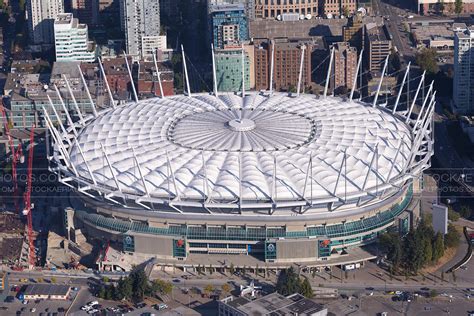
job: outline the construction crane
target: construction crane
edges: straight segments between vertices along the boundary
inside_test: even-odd
[[[27,218],[27,234],[29,246],[29,264],[30,268],[35,267],[35,251],[33,235],[32,214],[32,209],[33,207],[31,202],[32,180],[33,161],[34,147],[34,133],[35,125],[32,125],[30,133],[29,153],[28,158],[27,181],[26,191],[24,195],[24,208],[23,213]]]
[[[18,199],[19,195],[18,193],[17,170],[17,165],[18,161],[23,162],[24,158],[22,152],[22,143],[19,144],[16,150],[15,149],[13,139],[10,132],[9,122],[6,113],[5,109],[3,105],[3,101],[4,100],[0,99],[0,111],[2,115],[3,119],[4,127],[6,136],[7,136],[11,153],[11,157],[12,163],[11,162],[13,187],[14,192],[13,197],[15,206],[15,210],[18,215],[19,211],[19,203]]]

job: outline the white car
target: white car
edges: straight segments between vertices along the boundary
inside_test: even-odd
[[[404,293],[401,291],[396,291],[395,294],[397,295],[401,295]]]
[[[100,311],[96,309],[92,309],[87,312],[89,314],[93,314],[98,312]]]
[[[33,313],[36,312],[36,308],[33,308],[29,311]]]
[[[26,305],[27,303],[28,305],[28,300],[23,300],[22,304]]]
[[[89,305],[85,305],[81,307],[81,310],[85,311],[89,311],[91,308]]]

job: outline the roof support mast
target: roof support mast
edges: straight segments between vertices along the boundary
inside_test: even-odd
[[[102,151],[109,168],[113,177],[114,181],[119,192],[122,193],[122,190],[120,186],[114,170],[113,169],[107,154],[104,147],[102,143],[100,143],[101,149]]]
[[[115,108],[115,102],[110,88],[102,62],[101,58],[99,56],[98,61],[99,61],[98,63],[105,83],[106,89],[108,93],[112,107]]]
[[[216,73],[216,69],[215,52],[214,47],[212,43],[211,44],[212,64],[213,74],[213,84],[214,96],[217,97],[218,97],[217,77]]]
[[[241,53],[241,57],[242,77],[242,103],[245,96],[245,59],[244,46],[242,43],[241,49],[242,49]]]
[[[373,107],[376,107],[380,91],[383,81],[386,71],[388,63],[389,57],[389,55],[388,54],[385,60],[382,72],[380,79],[375,97],[373,103]]]
[[[181,45],[182,58],[183,62],[184,71],[186,84],[187,92],[188,97],[192,97],[191,92],[187,67],[185,55],[183,45]]]
[[[272,95],[273,91],[273,85],[274,67],[274,62],[275,46],[274,42],[272,39],[271,46],[272,44],[271,51],[271,59],[270,76],[270,86],[269,84],[270,95]]]
[[[90,102],[94,117],[98,117],[96,116],[98,115],[96,107],[94,103],[88,87],[84,76],[80,67],[80,65],[77,65],[82,82],[87,95]]]
[[[299,72],[299,76],[297,90],[297,96],[299,96],[300,95],[302,79],[303,72],[304,58],[305,51],[306,47],[303,43],[301,49],[300,65]]]
[[[76,137],[78,136],[75,126],[69,114],[69,113],[68,109],[67,109],[59,91],[59,90],[55,84],[54,83],[54,87],[57,95],[59,99],[64,112],[68,121],[69,126],[71,127],[73,132]]]
[[[138,103],[138,98],[135,86],[133,79],[133,78],[130,66],[128,60],[128,58],[125,54],[125,60],[131,84],[134,97],[135,101],[135,103]]]
[[[432,81],[430,85],[427,93],[424,99],[423,103],[419,112],[417,116],[417,118],[413,126],[413,131],[414,133],[417,125],[418,125],[420,118],[421,117],[428,100],[430,97],[433,89],[433,85],[434,81]]]
[[[150,197],[150,194],[148,189],[146,183],[142,170],[134,150],[132,146],[132,151],[134,159],[137,165],[142,182],[147,197]]]
[[[65,74],[63,77],[66,83],[67,88],[71,97],[72,98],[75,109],[79,117],[80,122],[84,127],[85,123],[84,118],[80,110],[75,97],[71,88],[68,80]]]
[[[332,67],[334,55],[335,54],[335,50],[334,46],[331,50],[330,60],[328,70],[326,79],[324,92],[323,94],[324,98],[326,98],[330,80]]]
[[[350,98],[348,98],[352,101],[355,89],[356,89],[358,76],[359,72],[361,68],[361,64],[363,56],[363,49],[361,49],[357,66],[356,72],[354,78],[352,89],[350,94]]]
[[[409,121],[415,104],[420,90],[422,87],[425,77],[426,71],[424,71],[422,75],[416,92],[409,110],[406,117],[406,121],[404,122],[408,122]]]
[[[395,104],[392,110],[392,114],[395,114],[398,107],[399,102],[403,89],[406,80],[410,70],[411,62],[409,62],[406,69],[402,82],[400,86],[398,94],[396,100]]]
[[[158,67],[156,56],[156,52],[154,52],[153,55],[153,59],[155,68],[157,75],[159,86],[160,90],[161,98],[165,98],[165,97],[162,84],[161,78],[161,74]]]

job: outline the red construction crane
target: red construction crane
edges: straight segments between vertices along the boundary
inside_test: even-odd
[[[16,150],[15,149],[13,139],[10,133],[9,123],[4,106],[3,105],[3,100],[0,99],[0,111],[2,115],[3,119],[4,127],[6,136],[7,136],[11,153],[12,161],[12,176],[14,193],[13,196],[15,206],[15,210],[18,215],[19,211],[18,192],[17,171],[17,165],[18,161],[22,160],[22,147],[21,142]]]
[[[23,214],[27,216],[27,227],[28,231],[27,233],[29,245],[29,263],[30,267],[35,267],[35,251],[33,235],[32,218],[32,207],[31,202],[32,180],[33,161],[34,145],[34,134],[35,124],[31,128],[30,134],[29,153],[28,158],[27,181],[26,191],[24,195],[24,209]]]

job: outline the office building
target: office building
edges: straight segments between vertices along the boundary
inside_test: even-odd
[[[159,0],[121,0],[120,6],[122,23],[122,27],[125,33],[126,45],[127,54],[133,56],[134,60],[137,60],[149,56],[154,50],[159,49],[162,43],[159,37],[161,36],[160,29],[160,7]]]
[[[91,42],[89,42],[88,35],[88,26],[85,24],[80,24],[77,18],[74,18],[72,13],[64,13],[57,16],[54,23],[55,49],[56,57],[56,61],[74,61],[93,62],[95,59],[95,53],[94,49],[95,45]]]
[[[454,70],[453,93],[453,111],[458,114],[469,115],[474,115],[474,27],[470,27],[462,31],[456,32],[454,43]]]
[[[368,67],[371,72],[381,71],[383,66],[384,61],[391,52],[392,46],[392,42],[386,26],[373,23],[367,23],[365,26],[365,32],[364,37],[365,41],[364,46],[364,53],[367,57]]]
[[[306,16],[307,15],[318,16],[318,0],[299,1],[285,0],[276,1],[260,0],[255,0],[255,18],[267,18],[274,19],[284,14],[289,13],[295,13]]]
[[[210,8],[210,26],[213,44],[216,49],[221,49],[229,47],[238,47],[244,41],[249,40],[248,24],[248,20],[245,13],[245,8],[243,4],[229,4],[225,5],[212,5]]]
[[[433,229],[435,233],[440,233],[445,236],[448,232],[448,207],[438,204],[433,204],[432,208],[433,212],[432,217]]]
[[[80,66],[93,100],[96,105],[108,104],[107,98],[107,94],[104,90],[97,65],[93,64],[76,62],[56,62],[53,66],[51,74],[43,74],[23,72],[12,73],[8,74],[4,90],[5,100],[10,109],[10,118],[14,129],[20,129],[29,128],[34,124],[39,129],[47,127],[42,112],[43,106],[54,119],[56,118],[48,99],[48,95],[50,97],[56,110],[61,117],[61,121],[65,124],[68,123],[60,101],[54,88],[54,84],[57,86],[65,104],[72,117],[77,117],[73,100],[68,90],[63,75],[67,76],[70,85],[75,97],[78,106],[82,113],[92,113],[92,107],[79,74],[78,64]]]
[[[29,35],[30,39],[33,44],[49,46],[53,45],[54,41],[54,21],[57,15],[64,12],[64,7],[63,0],[50,0],[46,1],[40,0],[27,0],[28,23]]]
[[[215,52],[216,70],[216,77],[218,89],[220,91],[238,92],[242,90],[242,49],[228,49],[224,50],[218,50]],[[250,89],[250,58],[248,53],[244,51],[244,69],[245,85],[246,89]]]
[[[334,54],[333,67],[332,72],[333,76],[331,80],[331,87],[334,91],[338,92],[338,90],[343,91],[352,87],[356,73],[357,63],[357,51],[355,47],[351,47],[348,42],[341,42],[333,44],[331,48],[334,48]]]

